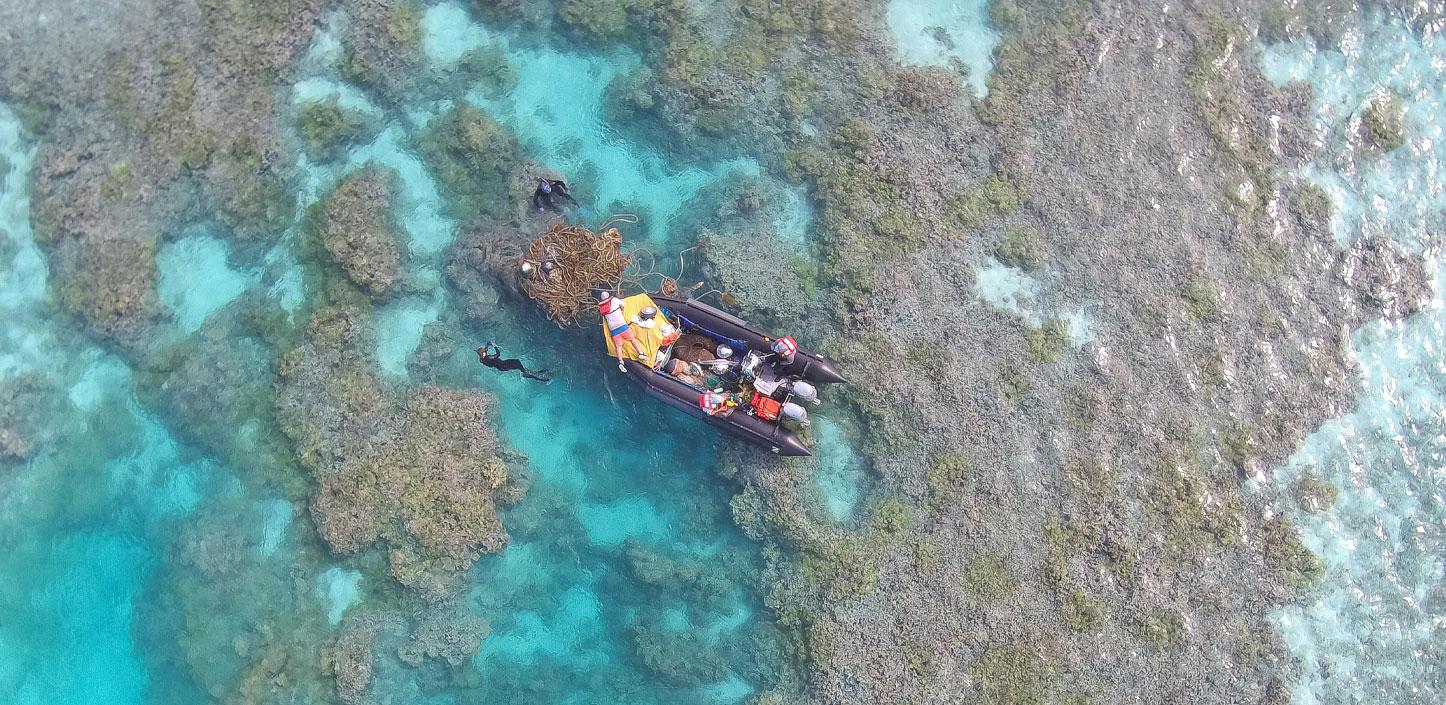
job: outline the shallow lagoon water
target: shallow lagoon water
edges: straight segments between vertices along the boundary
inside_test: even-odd
[[[969,68],[969,82],[975,94],[982,97],[987,93],[987,78],[992,68],[992,53],[1001,36],[988,23],[988,2],[984,0],[890,0],[886,17],[903,59],[909,63],[946,65],[952,60],[962,61]]]
[[[140,702],[149,677],[131,637],[134,602],[160,559],[170,530],[194,510],[206,490],[225,474],[211,462],[195,458],[175,440],[166,425],[135,402],[131,372],[121,361],[49,325],[33,292],[44,289],[44,266],[11,269],[13,278],[2,292],[10,337],[0,347],[0,357],[10,360],[4,375],[32,374],[58,386],[59,414],[45,422],[56,441],[12,474],[0,479],[0,575],[0,689],[12,703]],[[27,147],[18,140],[18,120],[0,105],[0,147],[21,172],[7,180],[0,226],[24,253],[33,249],[28,222]]]
[[[689,639],[702,630],[722,661],[753,636],[753,598],[729,576],[729,565],[748,559],[748,550],[726,515],[727,496],[710,474],[717,435],[642,399],[622,376],[600,389],[594,378],[613,369],[564,371],[551,386],[497,374],[474,365],[476,340],[458,347],[462,375],[499,396],[504,440],[527,456],[535,479],[524,502],[504,517],[513,541],[503,555],[480,560],[470,599],[477,614],[491,622],[491,631],[475,661],[485,693],[503,699],[529,692],[531,703],[623,698],[631,702],[736,702],[767,683],[739,662],[707,682],[681,683],[645,670],[637,660],[666,607],[689,614]],[[626,235],[664,244],[672,235],[666,227],[678,205],[699,189],[753,164],[738,160],[707,168],[669,163],[654,147],[628,141],[601,121],[601,89],[611,74],[636,69],[636,59],[624,54],[602,58],[533,47],[507,50],[518,73],[518,86],[500,99],[467,96],[514,129],[528,154],[542,165],[568,175],[584,168],[597,170],[593,192],[582,196],[603,211],[616,204],[643,204],[645,221]],[[435,279],[436,254],[454,238],[456,227],[442,215],[434,182],[403,143],[406,132],[440,106],[418,105],[406,118],[395,120],[375,142],[352,152],[344,171],[377,160],[402,173],[402,220],[411,236],[412,274],[421,279]],[[399,377],[424,325],[440,316],[448,298],[439,286],[428,295],[401,299],[378,311],[380,365]],[[729,590],[703,604],[661,604],[631,562],[640,550],[719,576]],[[424,15],[424,47],[438,68],[485,41],[507,44],[506,36],[470,21],[458,5],[443,2]],[[556,367],[544,344],[520,327],[478,332],[535,367]],[[575,76],[568,110],[546,110],[556,99],[559,76]],[[594,431],[599,420],[615,419],[630,432],[602,442]],[[587,330],[564,340],[593,344],[597,341]]]
[[[866,471],[860,458],[850,444],[843,430],[836,423],[820,417],[813,424],[816,439],[814,452],[817,466],[814,472],[814,481],[822,499],[823,507],[834,521],[843,524],[853,519],[864,492]]]
[[[1399,323],[1372,322],[1351,336],[1351,350],[1359,367],[1357,408],[1321,426],[1275,475],[1275,486],[1261,490],[1279,492],[1280,506],[1302,529],[1304,543],[1324,559],[1327,575],[1313,597],[1280,611],[1278,621],[1286,642],[1304,664],[1292,696],[1297,705],[1342,702],[1439,703],[1443,697],[1438,646],[1446,573],[1446,510],[1440,491],[1446,468],[1446,316],[1446,260],[1429,239],[1446,227],[1446,196],[1439,179],[1446,156],[1446,90],[1439,80],[1446,63],[1446,45],[1437,29],[1416,34],[1403,23],[1378,16],[1347,32],[1337,48],[1318,48],[1308,39],[1267,47],[1259,60],[1263,71],[1274,82],[1308,81],[1315,92],[1315,131],[1324,155],[1301,173],[1325,189],[1337,205],[1331,230],[1343,246],[1360,237],[1387,237],[1414,251],[1425,252],[1435,273],[1434,297],[1425,310]],[[1354,140],[1365,104],[1389,89],[1403,98],[1406,144],[1386,155],[1373,154]],[[1334,509],[1314,515],[1300,510],[1290,498],[1289,484],[1306,472],[1322,477],[1340,489]]]
[[[162,302],[172,310],[176,322],[184,334],[193,333],[200,329],[206,317],[235,299],[252,283],[253,277],[232,268],[228,261],[228,246],[225,241],[207,233],[194,233],[167,245],[157,253],[156,261],[159,272],[158,293]]]
[[[604,116],[604,91],[613,78],[639,69],[639,57],[622,49],[600,57],[547,48],[515,47],[508,37],[469,20],[463,7],[446,1],[428,9],[423,18],[423,47],[436,68],[451,66],[469,50],[485,46],[503,47],[518,76],[515,88],[494,99],[473,90],[466,99],[486,109],[514,130],[527,151],[541,164],[562,174],[598,174],[593,192],[584,196],[596,219],[637,206],[644,207],[642,226],[652,244],[695,235],[671,233],[669,227],[682,206],[700,191],[735,174],[758,177],[762,169],[752,158],[731,158],[704,165],[671,163],[661,152],[662,145],[641,144],[625,137]],[[774,182],[771,187],[783,195],[784,206],[774,216],[778,236],[794,244],[805,245],[811,211],[798,189]]]
[[[727,495],[711,472],[716,433],[648,402],[620,376],[606,387],[596,385],[597,370],[564,373],[548,387],[478,368],[467,344],[458,350],[459,378],[493,391],[501,402],[504,440],[529,455],[533,484],[527,497],[504,517],[513,539],[507,552],[480,560],[467,603],[492,629],[474,664],[483,702],[528,695],[527,702],[738,702],[777,679],[761,666],[772,641],[759,631],[757,599],[742,581],[756,557],[727,517]],[[61,514],[15,490],[0,516],[0,532],[15,549],[0,557],[11,589],[0,591],[0,611],[19,617],[0,621],[0,691],[17,695],[6,703],[126,703],[175,697],[187,688],[137,653],[133,605],[152,599],[153,580],[197,580],[167,549],[213,500],[248,507],[223,518],[252,539],[248,550],[267,572],[301,571],[310,578],[297,584],[266,578],[290,593],[272,597],[317,612],[333,630],[368,599],[368,579],[346,561],[295,566],[293,504],[227,480],[228,470],[179,445],[166,428],[133,400],[131,374],[121,362],[87,346],[54,355],[58,336],[43,312],[44,263],[28,240],[27,179],[30,150],[8,111],[0,122],[0,137],[13,170],[3,191],[4,227],[22,247],[6,276],[5,303],[17,314],[0,356],[11,367],[39,369],[71,387],[72,402],[61,413],[77,425],[102,416],[122,425],[97,449],[94,434],[76,435],[71,445],[103,467],[110,482],[81,508]],[[292,92],[296,104],[338,95],[343,103],[383,115],[388,127],[338,163],[314,164],[302,157],[298,216],[347,173],[374,161],[397,169],[402,186],[396,214],[406,229],[411,275],[422,291],[377,309],[379,367],[401,381],[424,324],[437,319],[452,302],[437,280],[441,253],[456,235],[457,225],[443,215],[436,185],[405,142],[437,107],[419,104],[404,115],[385,115],[330,72],[335,33],[322,32],[309,60],[312,70]],[[588,162],[599,168],[597,203],[641,203],[652,220],[629,236],[666,242],[670,208],[734,171],[759,173],[756,163],[724,160],[710,167],[671,164],[650,146],[627,143],[599,122],[596,95],[589,122],[526,120],[528,76],[562,66],[617,72],[631,67],[535,47],[513,54],[523,81],[509,109],[488,105],[521,131],[538,162],[566,170]],[[256,273],[231,267],[223,239],[199,229],[162,248],[160,294],[183,333],[197,332],[249,287],[266,286],[279,307],[294,311],[308,293],[284,238]],[[529,346],[528,322],[516,321],[493,331],[477,331],[545,366],[545,345]],[[642,658],[682,655],[717,666],[698,675],[663,677]],[[692,587],[664,583],[641,567],[646,560],[663,561],[704,577]],[[55,481],[57,469],[41,457],[10,481],[13,487]],[[619,417],[635,434],[601,444],[590,430],[598,419]],[[399,673],[399,681],[378,684],[378,692],[407,697],[418,692],[404,670],[384,663],[378,673]],[[806,208],[786,214],[797,238],[807,226]],[[190,638],[215,641],[236,628],[231,619],[217,619],[215,635]],[[213,670],[236,670],[235,654],[219,653]],[[201,298],[194,293],[196,276],[219,284]],[[565,142],[584,157],[553,162]]]
[[[709,471],[718,436],[642,398],[607,367],[564,374],[548,387],[476,368],[465,345],[458,348],[459,373],[499,396],[505,441],[527,454],[534,482],[528,496],[504,517],[513,539],[506,552],[480,560],[468,592],[468,607],[492,627],[472,666],[479,682],[466,702],[740,702],[769,684],[766,622],[744,576],[757,557],[728,521],[726,491]],[[0,689],[6,703],[138,703],[183,690],[146,661],[137,644],[137,613],[159,580],[187,571],[166,550],[211,502],[237,501],[236,525],[269,571],[301,570],[305,576],[286,598],[317,612],[324,630],[366,603],[368,584],[344,559],[301,566],[295,547],[306,527],[290,501],[232,481],[230,470],[180,442],[171,427],[136,400],[134,375],[124,363],[46,318],[46,265],[30,239],[27,189],[33,151],[10,110],[0,105],[0,152],[12,166],[0,190],[0,235],[16,244],[15,256],[0,266],[0,309],[7,322],[0,348],[0,376],[37,372],[63,390],[53,427],[65,438],[7,478],[0,514]],[[1281,611],[1280,629],[1307,667],[1295,692],[1297,702],[1440,701],[1420,656],[1430,654],[1439,623],[1443,544],[1439,483],[1444,454],[1441,277],[1432,309],[1400,324],[1369,326],[1352,340],[1362,369],[1359,409],[1322,427],[1278,474],[1274,491],[1308,467],[1343,489],[1336,510],[1303,516],[1282,495],[1281,510],[1292,513],[1328,566],[1327,584],[1314,602]],[[549,169],[597,171],[594,205],[641,204],[649,220],[630,237],[682,244],[667,226],[680,202],[735,173],[759,173],[756,162],[728,157],[703,165],[671,163],[663,146],[630,142],[607,125],[600,107],[606,77],[636,68],[636,58],[583,56],[544,47],[511,48],[507,36],[472,23],[459,5],[445,3],[427,12],[426,43],[434,61],[446,62],[480,42],[502,42],[519,70],[518,90],[501,98],[458,96],[487,106],[518,131],[531,155]],[[1318,162],[1302,172],[1326,186],[1339,203],[1336,232],[1342,241],[1375,230],[1417,245],[1413,233],[1440,226],[1441,97],[1428,68],[1442,58],[1437,39],[1421,40],[1395,24],[1370,29],[1396,53],[1320,52],[1301,42],[1272,49],[1261,61],[1273,78],[1306,78],[1322,85],[1321,140],[1338,143],[1341,125],[1384,75],[1407,99],[1412,143],[1396,154],[1362,164]],[[231,268],[221,236],[197,231],[162,249],[160,294],[184,332],[200,330],[246,288],[263,283],[289,311],[307,294],[286,250],[269,253],[264,274]],[[406,225],[414,276],[434,280],[438,255],[453,239],[457,225],[442,216],[436,186],[403,139],[437,107],[418,104],[341,164],[309,165],[298,212],[345,173],[374,160],[399,169],[404,187],[398,215]],[[889,13],[905,53],[936,43],[938,25],[957,43],[979,27],[974,52],[989,42],[981,3],[918,5],[896,0]],[[423,325],[440,317],[450,301],[435,288],[379,310],[380,366],[401,380]],[[861,500],[864,474],[837,427],[820,420],[820,495],[834,519],[847,523]],[[537,366],[558,362],[540,341],[572,340],[514,322],[484,333]],[[640,662],[645,648],[720,661],[718,670],[691,682],[668,681]],[[714,582],[678,589],[652,583],[645,556],[660,557],[713,576]],[[336,95],[359,106],[366,96],[325,74],[298,83],[297,101]],[[791,206],[779,213],[779,236],[803,243],[810,215],[796,191],[783,189]],[[547,111],[547,75],[577,76],[578,111]],[[341,50],[335,32],[320,32],[311,55],[320,75]],[[193,271],[212,272],[223,285],[197,299],[179,282]],[[1023,290],[1021,281],[980,277],[983,297]],[[590,431],[599,419],[619,419],[632,432],[603,441]],[[967,58],[979,93],[988,63]],[[994,302],[1031,318],[1010,296]],[[916,60],[939,62],[932,48]]]

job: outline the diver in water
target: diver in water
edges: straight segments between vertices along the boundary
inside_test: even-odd
[[[563,208],[553,201],[555,199],[569,203],[574,207],[579,207],[578,202],[569,194],[567,185],[561,180],[538,179],[538,185],[532,197],[533,207],[538,211],[548,210],[560,214],[564,213]]]
[[[481,364],[499,371],[508,371],[517,370],[526,378],[544,382],[551,382],[551,375],[545,370],[535,373],[528,371],[518,359],[504,358],[500,357],[500,348],[489,340],[483,347],[476,349]]]

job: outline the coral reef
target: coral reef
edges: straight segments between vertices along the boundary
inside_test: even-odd
[[[333,699],[333,677],[324,652],[331,638],[325,614],[312,587],[314,576],[308,572],[319,557],[304,540],[297,541],[297,554],[284,564],[269,560],[262,551],[262,523],[254,504],[238,496],[220,496],[201,505],[170,544],[149,589],[138,593],[132,630],[138,653],[156,673],[185,673],[166,691],[181,700],[197,701],[209,698],[236,705],[280,701],[293,696],[319,703]]]
[[[218,56],[224,72],[247,83],[266,84],[290,68],[293,60],[304,48],[310,37],[308,31],[324,3],[319,0],[262,0],[255,2],[240,0],[202,0],[199,4],[203,22],[208,32],[200,33],[206,49]]]
[[[439,660],[451,666],[458,666],[469,662],[478,651],[489,629],[488,624],[461,606],[455,606],[451,609],[432,609],[427,611],[413,627],[405,642],[396,651],[403,663],[415,667],[420,665],[427,659]]]
[[[281,426],[296,445],[297,456],[319,483],[312,509],[319,532],[333,550],[346,555],[379,543],[386,549],[390,573],[400,582],[432,599],[443,599],[482,552],[498,552],[507,540],[495,508],[493,495],[507,481],[508,467],[498,456],[498,442],[489,425],[491,401],[484,393],[423,386],[402,400],[378,378],[369,354],[374,345],[365,311],[347,305],[318,310],[308,324],[305,343],[284,356],[280,369],[282,386],[277,402]]]
[[[327,652],[325,658],[334,676],[337,692],[342,701],[351,705],[364,702],[363,695],[373,677],[373,651],[377,628],[373,623],[349,621],[335,643]]]
[[[1044,244],[1039,236],[1029,229],[1021,227],[1010,227],[1005,229],[1005,233],[996,251],[996,257],[1006,265],[1026,270],[1032,270],[1040,265],[1044,256]]]
[[[0,463],[24,461],[50,442],[54,427],[47,422],[57,405],[56,390],[42,376],[35,374],[20,374],[0,379],[0,398],[7,400],[0,408]]]
[[[479,217],[496,220],[510,215],[512,203],[521,203],[522,184],[515,182],[514,173],[522,161],[514,135],[485,112],[469,104],[461,104],[433,118],[417,139],[417,147],[437,181],[446,199],[448,211],[461,221]]]
[[[996,556],[981,556],[969,562],[964,577],[964,593],[977,601],[993,601],[1006,598],[1016,590],[1016,582],[1003,559]]]
[[[821,216],[813,235],[824,256],[819,297],[836,301],[832,353],[854,381],[843,401],[884,498],[874,519],[855,531],[819,523],[805,510],[809,466],[750,457],[724,460],[723,472],[741,483],[734,516],[772,559],[768,604],[805,648],[813,699],[825,703],[959,698],[961,671],[975,675],[965,700],[1041,702],[1087,694],[1095,702],[1178,699],[1269,701],[1281,698],[1285,659],[1279,641],[1251,636],[1250,657],[1226,666],[1209,654],[1235,647],[1224,634],[1270,634],[1269,611],[1318,579],[1320,566],[1281,519],[1269,519],[1268,498],[1242,491],[1242,477],[1265,478],[1323,420],[1350,407],[1352,392],[1341,330],[1420,308],[1425,267],[1373,237],[1340,252],[1328,234],[1329,202],[1313,187],[1280,183],[1279,171],[1311,154],[1309,95],[1298,86],[1275,89],[1253,67],[1250,24],[1210,3],[1162,18],[1125,3],[991,3],[991,19],[1004,34],[984,100],[952,102],[943,74],[877,67],[900,91],[869,91],[863,70],[822,90],[829,97],[840,83],[852,104],[827,106],[844,116],[817,136],[796,136],[777,164],[783,175],[806,183]],[[972,297],[976,266],[990,256],[1035,274],[1038,328]],[[1082,659],[1078,639],[1097,632],[1118,645]],[[1088,343],[1073,341],[1064,319],[1088,310]],[[1136,589],[1158,581],[1184,581],[1190,598]],[[1269,341],[1277,375],[1260,380],[1261,341]],[[654,89],[649,113],[670,114],[668,93]],[[1279,195],[1291,207],[1279,221],[1264,206]],[[978,608],[945,621],[962,595]],[[760,112],[743,129],[757,137],[769,118]],[[899,499],[916,507],[913,517],[897,510]],[[1144,674],[1171,672],[1168,684]]]
[[[423,6],[412,2],[390,2],[386,0],[358,0],[349,3],[350,15],[343,43],[345,53],[339,69],[343,78],[368,89],[375,95],[389,103],[399,105],[415,93],[416,77],[424,62],[421,44]]]
[[[31,446],[28,440],[13,429],[6,427],[0,427],[0,461],[6,461],[25,460],[31,454]]]
[[[722,606],[728,597],[729,583],[719,574],[701,569],[697,566],[675,561],[631,541],[625,548],[625,554],[631,574],[642,584],[655,590],[659,604],[670,599],[690,598],[689,602],[703,608],[714,608]]]
[[[631,629],[632,646],[636,655],[649,670],[670,683],[681,686],[702,686],[722,680],[727,674],[726,665],[710,644],[705,630],[688,629],[680,634],[659,624],[641,623]]]
[[[1081,589],[1076,589],[1066,599],[1063,606],[1063,611],[1065,620],[1071,630],[1076,632],[1098,630],[1105,617],[1105,609],[1102,601],[1098,598]]]
[[[1297,477],[1291,485],[1291,490],[1296,503],[1305,511],[1315,513],[1326,511],[1332,508],[1340,491],[1330,482],[1311,472],[1306,472]]]
[[[155,241],[147,236],[117,235],[83,240],[68,239],[55,248],[50,257],[59,303],[66,309],[78,315],[85,324],[100,337],[116,340],[136,339],[159,317],[160,305],[156,292]]]
[[[1324,576],[1324,565],[1320,559],[1300,542],[1296,528],[1285,517],[1277,516],[1268,520],[1260,527],[1259,536],[1265,562],[1276,578],[1292,589],[1303,590],[1314,586]]]
[[[565,33],[592,51],[627,43],[648,67],[609,85],[607,106],[674,158],[755,155],[770,173],[804,186],[819,213],[807,255],[769,235],[770,191],[742,179],[688,206],[717,227],[703,253],[705,275],[733,295],[744,314],[784,327],[805,320],[854,381],[828,411],[855,440],[873,492],[866,517],[820,520],[810,461],[782,461],[724,445],[719,472],[739,487],[730,509],[768,562],[757,582],[783,636],[760,624],[759,660],[783,653],[805,672],[810,702],[1278,702],[1291,672],[1269,613],[1321,579],[1325,569],[1263,493],[1242,492],[1243,478],[1263,483],[1312,427],[1353,405],[1347,331],[1375,317],[1403,318],[1430,298],[1421,259],[1372,236],[1339,253],[1331,239],[1329,197],[1281,174],[1314,154],[1306,87],[1272,88],[1253,66],[1259,36],[1333,38],[1348,21],[1349,2],[1198,2],[1164,12],[1132,2],[992,1],[990,23],[1002,34],[986,98],[970,96],[959,67],[901,67],[879,5],[849,0],[716,3],[573,0],[554,3],[470,3],[491,21]],[[203,0],[192,8],[94,4],[73,24],[5,13],[14,50],[0,66],[0,91],[41,142],[31,200],[56,302],[134,365],[141,398],[209,433],[273,413],[295,452],[271,479],[303,467],[311,518],[285,571],[258,559],[257,517],[207,506],[167,555],[154,596],[132,620],[139,653],[196,686],[185,702],[359,699],[398,628],[349,621],[328,656],[329,626],[312,590],[316,565],[338,559],[394,577],[446,610],[467,567],[506,540],[494,506],[521,494],[489,425],[487,396],[435,386],[402,389],[376,372],[369,297],[393,291],[402,274],[382,177],[363,172],[313,215],[331,236],[321,243],[355,287],[326,270],[308,291],[303,338],[274,309],[233,338],[221,325],[181,344],[158,333],[154,255],[163,238],[201,220],[216,220],[253,262],[293,223],[296,161],[279,96],[316,24],[320,0]],[[462,82],[504,92],[516,78],[496,48],[474,49],[446,77],[423,76],[419,3],[346,0],[342,73],[391,110]],[[414,142],[457,220],[515,221],[527,188],[518,140],[483,111],[456,100]],[[507,223],[469,224],[448,256],[447,281],[466,300],[448,314],[479,327],[503,320],[520,233]],[[726,669],[704,633],[639,604],[628,646],[643,665],[679,688],[716,683]],[[723,583],[703,569],[630,544],[623,560],[646,598],[716,606]],[[485,628],[474,620],[418,618],[395,653],[418,670],[468,662]],[[1037,327],[974,296],[988,257],[1031,272]],[[1372,158],[1406,140],[1399,98],[1383,93],[1351,124]],[[333,157],[356,134],[353,117],[323,107],[299,120],[307,149]],[[557,531],[570,550],[587,541],[564,506],[519,508],[533,531]],[[0,412],[0,456],[43,453],[45,431]],[[449,337],[431,329],[413,368],[445,379]],[[1329,505],[1330,489],[1302,478],[1291,488],[1307,510]],[[240,627],[187,629],[235,609]],[[106,427],[99,410],[96,435],[134,436],[123,420]],[[282,351],[275,388],[264,365],[273,347]],[[1066,334],[1065,318],[1090,329],[1083,345]]]
[[[1010,646],[1006,647],[992,647],[985,651],[973,668],[972,673],[977,680],[980,702],[990,705],[1044,705],[1047,701],[1052,668],[1045,659],[1027,648]]]
[[[378,130],[372,119],[366,114],[343,107],[338,99],[330,98],[325,100],[305,103],[298,112],[298,127],[308,155],[314,160],[323,161],[335,159],[348,149],[369,139]]]
[[[700,273],[702,280],[732,297],[729,309],[739,316],[776,330],[794,329],[803,324],[809,302],[799,272],[812,265],[792,248],[771,233],[737,234],[717,233],[704,231]]]
[[[1329,44],[1337,38],[1343,30],[1354,7],[1352,3],[1341,0],[1327,0],[1309,3],[1297,3],[1286,0],[1271,0],[1265,3],[1260,11],[1260,31],[1263,37],[1271,41],[1281,41],[1308,35],[1323,44]]]
[[[393,204],[397,178],[395,172],[386,167],[370,165],[347,176],[323,202],[316,227],[323,246],[348,279],[374,300],[385,299],[407,277],[401,247],[403,233],[393,214]]]
[[[228,149],[218,152],[206,184],[206,190],[219,211],[219,220],[227,228],[242,238],[268,241],[278,237],[292,220],[295,210],[294,194],[289,182],[291,175],[284,169],[271,165],[281,163],[284,150],[275,144],[241,136]]]
[[[1362,112],[1361,121],[1361,137],[1372,145],[1384,151],[1396,149],[1405,143],[1406,137],[1403,122],[1404,110],[1400,97],[1392,93],[1388,93],[1370,100]]]
[[[468,87],[475,86],[480,88],[484,94],[494,96],[503,94],[511,90],[517,83],[517,73],[504,51],[497,46],[489,45],[470,50],[461,57],[453,68],[455,75]]]
[[[730,307],[744,317],[771,326],[795,328],[805,321],[805,312],[815,292],[817,266],[800,243],[786,241],[774,222],[779,211],[787,207],[778,183],[754,176],[734,175],[715,187],[702,190],[681,207],[674,229],[696,235],[697,251],[680,260],[684,285],[698,279],[730,296]],[[670,277],[678,275],[668,255],[658,254],[651,266]]]
[[[255,446],[239,442],[237,431],[249,423],[264,423],[270,419],[274,404],[273,349],[235,325],[235,317],[223,313],[210,321],[191,337],[147,357],[141,370],[146,389],[155,391],[144,393],[177,422],[178,431],[199,447],[208,447],[240,468],[251,469],[277,462],[276,453],[262,452]]]
[[[1421,310],[1431,299],[1431,286],[1428,273],[1420,266],[1418,258],[1402,250],[1400,246],[1384,238],[1361,237],[1334,263],[1338,279],[1346,288],[1355,303],[1370,314],[1396,320]]]

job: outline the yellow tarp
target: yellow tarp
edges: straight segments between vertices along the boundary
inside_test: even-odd
[[[642,362],[650,365],[656,360],[663,334],[661,330],[667,321],[660,309],[655,319],[656,323],[652,328],[641,327],[633,322],[637,315],[644,307],[651,306],[658,308],[646,293],[623,298],[623,313],[631,328],[638,344],[649,357]],[[617,357],[605,319],[601,324],[608,354],[613,358]],[[631,353],[630,349],[625,345],[625,351]]]

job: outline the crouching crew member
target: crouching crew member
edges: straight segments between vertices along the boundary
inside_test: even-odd
[[[625,372],[623,345],[625,344],[633,350],[634,358],[650,364],[648,357],[636,340],[636,336],[625,317],[623,310],[624,302],[607,291],[602,291],[599,296],[598,311],[605,321],[619,361],[618,368]]]
[[[791,336],[785,336],[774,341],[771,346],[772,350],[783,364],[790,364],[794,361],[798,348],[797,344]]]

